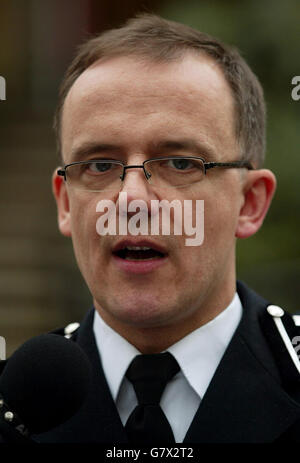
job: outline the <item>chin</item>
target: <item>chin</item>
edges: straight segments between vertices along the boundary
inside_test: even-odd
[[[165,306],[146,303],[144,300],[140,305],[135,302],[134,304],[124,306],[123,304],[120,304],[116,312],[115,307],[110,309],[105,312],[110,314],[108,315],[120,323],[136,327],[137,328],[152,328],[156,327],[165,326],[169,324],[174,315],[167,310]]]

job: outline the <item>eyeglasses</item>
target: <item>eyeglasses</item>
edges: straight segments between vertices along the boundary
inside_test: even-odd
[[[131,169],[142,168],[146,178],[150,184],[163,188],[180,188],[195,184],[202,180],[206,174],[207,170],[217,167],[224,168],[245,168],[252,170],[252,165],[246,161],[220,162],[206,162],[202,157],[184,156],[178,156],[174,157],[162,157],[145,160],[142,165],[127,165],[121,161],[108,159],[102,159],[74,162],[66,165],[57,171],[58,175],[63,176],[67,184],[71,187],[77,189],[96,192],[112,190],[116,191],[120,189],[125,177],[127,169]]]

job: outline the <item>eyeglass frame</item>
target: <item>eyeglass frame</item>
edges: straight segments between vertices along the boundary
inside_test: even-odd
[[[57,175],[62,176],[67,183],[67,175],[66,177],[67,168],[73,165],[77,165],[90,163],[105,162],[111,162],[119,165],[123,167],[123,172],[120,178],[123,183],[125,176],[127,169],[136,168],[142,168],[144,172],[146,179],[149,180],[151,176],[151,174],[145,170],[145,164],[152,161],[161,161],[173,159],[194,159],[202,161],[204,168],[204,175],[206,175],[207,170],[217,167],[226,168],[246,168],[249,170],[254,170],[254,168],[250,162],[239,160],[241,161],[221,162],[206,162],[202,157],[194,156],[167,156],[163,157],[150,158],[146,160],[140,165],[127,165],[122,161],[107,158],[86,160],[87,161],[78,161],[68,164],[57,170]]]

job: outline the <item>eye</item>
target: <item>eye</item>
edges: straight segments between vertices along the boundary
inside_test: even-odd
[[[176,159],[177,158],[173,158],[166,161],[167,168],[168,166],[177,170],[181,170],[182,171],[190,169],[198,167],[197,166],[197,162],[194,161],[189,159],[184,158],[180,158]]]
[[[87,169],[94,173],[101,173],[106,172],[112,169],[117,166],[113,163],[108,161],[106,162],[91,162],[86,165]]]

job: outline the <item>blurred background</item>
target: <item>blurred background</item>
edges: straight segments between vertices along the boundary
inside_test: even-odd
[[[162,0],[154,1],[124,0],[0,0],[0,75],[6,78],[6,101],[0,101],[0,147],[1,151],[0,194],[0,335],[6,338],[8,356],[28,338],[74,321],[80,321],[91,304],[91,297],[76,266],[70,240],[59,235],[56,222],[56,209],[51,190],[51,175],[58,162],[56,155],[52,121],[59,85],[65,70],[73,56],[77,45],[90,35],[118,25],[138,12],[154,12],[168,19],[179,21],[214,35],[238,48],[260,79],[265,90],[268,112],[267,167],[274,171],[278,179],[278,189],[270,212],[262,229],[254,237],[238,242],[238,276],[268,299],[292,312],[300,311],[298,292],[300,276],[300,174],[300,101],[292,101],[292,77],[300,74],[299,42],[300,36],[300,0]]]

